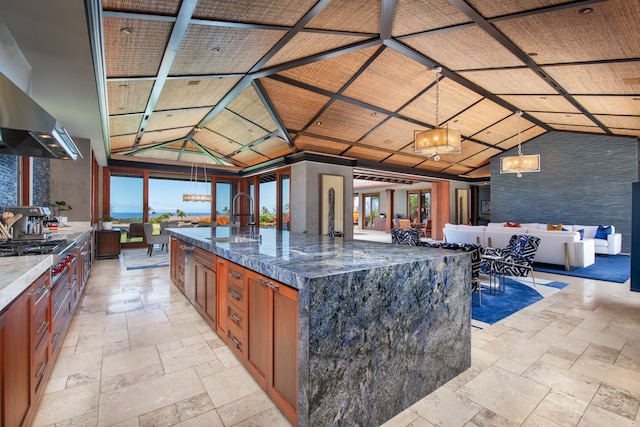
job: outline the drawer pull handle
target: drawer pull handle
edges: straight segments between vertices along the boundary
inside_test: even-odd
[[[224,261],[220,259],[218,259],[217,262],[219,264],[224,264]]]
[[[229,316],[236,324],[240,325],[241,321],[240,317],[238,317],[235,313],[231,312]]]
[[[235,338],[236,337],[232,335],[231,334],[230,339],[236,347],[237,348],[239,349],[241,346],[241,345],[240,341]]]
[[[273,284],[275,283],[267,282],[267,286],[274,290],[279,290],[279,285]]]
[[[44,376],[46,369],[48,365],[48,361],[43,361],[45,362],[42,362],[38,371],[36,375],[36,378],[40,378]]]
[[[49,324],[49,322],[48,321],[44,321],[38,329],[36,333],[38,335],[39,335],[45,331]]]
[[[59,339],[60,337],[60,333],[54,333],[52,337],[52,345],[56,346],[55,345]]]
[[[231,276],[236,279],[240,280],[242,276],[238,273],[235,271],[230,271]]]
[[[257,279],[257,280],[259,284],[263,285],[264,286],[268,286],[268,281],[264,279],[260,278]]]
[[[48,286],[46,285],[44,285],[34,290],[31,290],[29,293],[30,296],[38,295],[42,295],[43,294],[48,290]]]
[[[241,295],[235,291],[231,290],[233,291],[230,291],[230,296],[236,300],[239,301],[241,301],[242,297],[242,295]]]

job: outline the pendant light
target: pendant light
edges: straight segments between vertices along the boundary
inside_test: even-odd
[[[521,177],[523,172],[540,172],[540,154],[530,155],[523,155],[521,147],[521,137],[520,118],[523,113],[519,110],[514,113],[518,116],[518,155],[514,156],[506,156],[500,158],[500,173],[516,173],[517,177]]]
[[[439,97],[440,93],[439,86],[440,74],[442,71],[442,67],[436,67],[432,70],[436,75],[436,99],[435,126],[433,129],[424,131],[416,131],[414,139],[414,152],[421,154],[426,154],[430,156],[434,156],[434,160],[439,160],[439,154],[461,154],[461,132],[457,129],[450,129],[447,125],[443,128],[439,127]]]
[[[187,193],[183,194],[183,201],[188,202],[211,202],[212,198],[211,194],[205,194],[197,193],[198,178],[197,167],[197,163],[195,166],[195,173],[194,175],[194,165],[192,162],[190,177],[190,185],[194,187],[196,192],[192,193]],[[207,183],[206,164],[203,163],[204,175],[204,179],[205,189]],[[195,175],[195,182],[193,179]]]

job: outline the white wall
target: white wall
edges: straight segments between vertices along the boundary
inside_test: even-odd
[[[64,200],[67,206],[71,206],[72,210],[66,210],[61,212],[61,216],[69,217],[69,221],[90,221],[91,217],[91,178],[92,174],[91,165],[91,148],[90,141],[86,139],[73,137],[73,139],[76,145],[82,154],[82,158],[78,157],[77,161],[55,159],[51,159],[50,164],[50,195],[51,201]]]

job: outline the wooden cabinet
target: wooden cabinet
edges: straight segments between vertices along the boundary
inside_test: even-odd
[[[108,231],[102,230],[104,231],[97,231],[97,259],[112,258],[118,258],[120,253],[120,247],[121,231],[114,231],[110,230]]]
[[[41,395],[44,389],[45,378],[51,370],[50,335],[50,321],[51,317],[50,302],[50,274],[48,271],[43,274],[32,285],[29,292],[31,299],[31,308],[32,312],[31,331],[32,340],[31,347],[33,356],[32,371],[32,394],[34,399]]]
[[[297,425],[298,379],[298,294],[296,290],[252,271],[247,271],[247,333],[246,366],[255,379],[267,392],[270,397],[293,424]]]
[[[91,244],[92,240],[92,233],[87,233],[78,243],[78,251],[79,255],[78,266],[78,275],[80,279],[80,291],[82,292],[85,286],[88,279],[91,268],[92,256]]]
[[[194,306],[200,313],[215,332],[216,328],[217,316],[217,299],[216,295],[217,291],[216,278],[216,256],[199,248],[195,248],[194,252],[195,262],[195,287]]]
[[[74,288],[76,281],[75,266],[75,262],[69,267],[63,268],[59,273],[52,277],[50,296],[51,318],[51,349],[52,359],[56,358],[62,346],[61,345],[71,320],[75,303],[79,296],[75,294]]]
[[[227,291],[226,283],[227,271],[227,267],[228,261],[220,257],[216,257],[216,291],[217,289],[216,298],[216,333],[221,337],[226,337],[227,333],[227,323],[228,312]]]
[[[246,306],[245,291],[246,285],[245,268],[231,262],[226,262],[226,285],[227,302],[225,311],[226,315],[226,331],[225,340],[233,352],[240,361],[245,363],[246,359]]]
[[[194,306],[212,328],[224,341],[293,425],[297,425],[298,379],[298,291],[199,248],[194,249],[195,289],[192,302]],[[170,272],[173,282],[184,292],[184,254],[183,243],[177,239],[171,238],[171,263]]]
[[[183,294],[185,291],[185,254],[184,243],[178,239],[171,237],[170,246],[170,275],[173,282],[181,291]]]
[[[2,425],[11,426],[20,426],[25,422],[32,403],[31,392],[31,316],[29,291],[27,290],[14,301],[5,313],[5,324],[3,336],[3,421]]]
[[[2,373],[0,377],[2,392],[0,396],[2,407],[0,424],[6,426],[14,426],[29,425],[34,414],[35,406],[44,389],[45,379],[50,370],[49,337],[49,271],[43,274],[9,306],[1,316],[0,325],[1,331],[0,360]]]

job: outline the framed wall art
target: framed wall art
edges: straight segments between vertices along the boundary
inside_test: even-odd
[[[340,175],[333,175],[321,174],[320,205],[320,235],[335,235],[335,233],[344,233],[344,177]]]

